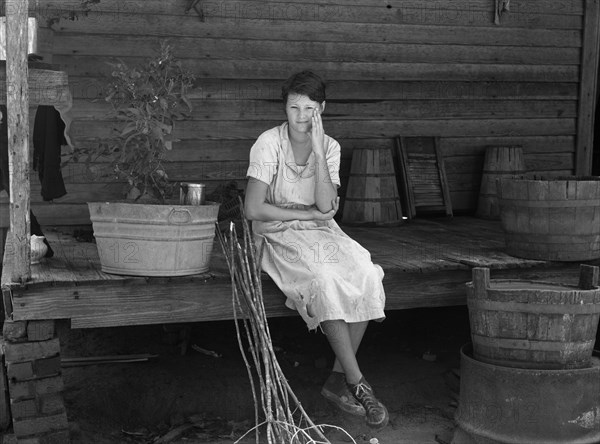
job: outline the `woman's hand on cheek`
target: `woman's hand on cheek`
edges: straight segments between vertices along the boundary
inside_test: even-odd
[[[324,133],[323,124],[320,112],[320,109],[314,109],[312,117],[312,125],[310,133],[311,135],[312,149],[316,155],[324,155]]]

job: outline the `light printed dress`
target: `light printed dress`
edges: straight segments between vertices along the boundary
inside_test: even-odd
[[[290,309],[296,309],[305,321],[310,330],[315,330],[323,320],[344,320],[349,323],[371,320],[384,320],[385,295],[382,283],[384,273],[381,267],[372,263],[370,253],[342,231],[334,219],[326,221],[253,221],[252,225],[255,241],[259,251],[263,248],[262,267],[287,297],[286,304]],[[306,165],[302,166],[296,164],[288,134],[288,125],[286,121],[281,126],[270,129],[259,136],[250,151],[250,163],[247,175],[269,184],[265,202],[284,208],[307,208],[315,205],[314,193],[316,180],[324,180],[316,177],[314,153],[310,154]],[[325,139],[325,152],[331,181],[339,187],[340,144],[326,134]]]

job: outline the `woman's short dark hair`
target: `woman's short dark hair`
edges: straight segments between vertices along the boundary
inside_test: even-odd
[[[325,89],[326,85],[323,79],[312,71],[306,70],[294,74],[285,81],[282,87],[282,98],[285,105],[287,103],[288,95],[292,93],[304,95],[316,102],[321,103],[326,99]]]

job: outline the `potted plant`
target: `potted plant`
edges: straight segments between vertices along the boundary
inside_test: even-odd
[[[113,65],[112,80],[109,84],[105,100],[111,104],[114,116],[121,124],[116,135],[87,151],[87,161],[102,159],[109,161],[111,176],[125,182],[125,200],[117,202],[87,202],[103,271],[116,274],[151,276],[179,276],[207,272],[213,243],[219,203],[210,202],[200,205],[181,205],[173,199],[178,184],[169,180],[163,163],[168,151],[172,149],[174,123],[189,117],[192,109],[186,94],[194,82],[193,76],[184,70],[167,43],[163,42],[158,54],[141,66],[131,67],[122,62]]]

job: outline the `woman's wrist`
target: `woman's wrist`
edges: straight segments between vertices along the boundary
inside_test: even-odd
[[[326,160],[325,154],[324,154],[323,150],[317,151],[318,150],[313,150],[315,158],[315,162],[317,166],[320,166],[327,165]]]

